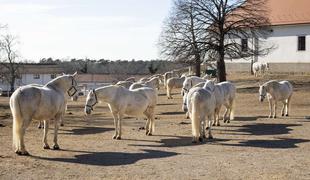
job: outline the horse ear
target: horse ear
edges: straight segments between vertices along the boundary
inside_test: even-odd
[[[75,77],[77,75],[77,71],[71,76]]]
[[[63,75],[65,75],[64,71],[62,74]]]

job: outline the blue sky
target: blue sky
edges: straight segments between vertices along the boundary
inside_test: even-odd
[[[43,57],[62,58],[92,58],[97,59],[102,58],[114,60],[121,59],[143,59],[145,60],[159,58],[158,50],[156,45],[161,29],[163,20],[167,17],[172,4],[172,0],[28,0],[10,0],[8,1],[0,0],[0,24],[8,24],[10,33],[18,36],[20,44],[18,48],[23,58],[36,61]]]

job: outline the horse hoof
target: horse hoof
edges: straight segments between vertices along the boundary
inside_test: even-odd
[[[39,126],[38,125],[38,129],[41,129],[43,127]]]
[[[213,139],[213,136],[211,134],[209,137],[208,135],[208,139]]]
[[[121,137],[119,135],[117,138],[116,136],[116,140],[121,140]]]
[[[30,154],[26,151],[22,151],[19,150],[15,151],[16,154],[20,156],[29,156]]]
[[[152,136],[152,133],[148,133],[147,136]]]
[[[284,114],[281,114],[281,116],[284,116]]]
[[[216,126],[220,126],[220,124],[216,124]]]
[[[112,139],[116,139],[116,135],[115,134],[112,138]]]
[[[230,123],[230,120],[227,120],[227,123]]]
[[[290,115],[287,114],[284,116],[288,117]]]
[[[50,149],[49,145],[44,145],[43,148],[46,149]]]
[[[53,148],[53,150],[59,150],[61,148],[57,145],[54,145]]]
[[[203,142],[203,138],[201,137],[199,137],[199,142]]]
[[[62,123],[59,125],[63,127],[65,125]]]
[[[210,127],[206,127],[206,130],[210,129],[208,128]]]

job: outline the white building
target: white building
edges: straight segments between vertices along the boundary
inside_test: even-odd
[[[20,86],[30,84],[41,84],[41,85],[45,84],[59,75],[63,73],[63,69],[57,65],[53,64],[39,64],[34,63],[32,64],[21,64],[20,67],[20,77],[16,79],[15,84],[15,89]],[[8,91],[10,90],[10,86],[6,81],[2,80],[0,80],[0,88],[4,91]]]
[[[310,0],[268,0],[266,5],[269,11],[269,19],[272,27],[272,31],[270,35],[267,39],[267,44],[273,44],[275,48],[273,51],[266,56],[262,57],[252,57],[254,61],[270,62],[271,66],[271,71],[282,72],[310,72],[310,4]],[[227,61],[227,69],[232,71],[237,70],[249,70],[249,61],[242,60],[238,60],[233,63]]]

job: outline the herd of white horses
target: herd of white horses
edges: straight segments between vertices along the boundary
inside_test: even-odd
[[[234,119],[234,114],[236,95],[236,88],[234,84],[230,82],[222,82],[218,83],[208,75],[201,78],[196,76],[184,74],[180,75],[175,71],[170,71],[162,75],[160,74],[149,77],[143,78],[136,82],[134,78],[129,78],[112,85],[102,87],[89,91],[86,99],[85,108],[85,114],[90,115],[97,103],[102,102],[107,103],[114,120],[115,132],[112,139],[121,139],[122,133],[122,121],[125,116],[138,117],[146,117],[147,120],[145,125],[146,135],[153,135],[155,128],[155,112],[160,84],[163,84],[167,91],[167,99],[173,98],[170,90],[177,88],[181,88],[181,94],[183,97],[183,102],[182,109],[186,112],[186,116],[191,119],[193,143],[204,141],[205,138],[213,138],[211,131],[212,126],[220,126],[220,110],[223,105],[226,109],[222,120],[227,123]],[[47,135],[49,127],[49,121],[54,119],[54,140],[53,149],[60,149],[57,140],[59,122],[63,119],[66,109],[68,97],[77,97],[77,83],[75,79],[76,73],[69,75],[65,74],[54,79],[45,85],[38,85],[32,84],[20,87],[13,93],[10,99],[10,106],[13,117],[13,144],[18,155],[28,155],[24,141],[25,132],[32,119],[38,120],[44,124],[43,149],[50,149],[47,140]],[[270,107],[270,118],[276,118],[277,104],[279,101],[283,103],[282,116],[289,116],[289,107],[293,89],[292,85],[287,81],[277,81],[271,80],[259,86],[259,101],[263,101],[267,97]],[[206,129],[209,131],[206,137]]]

